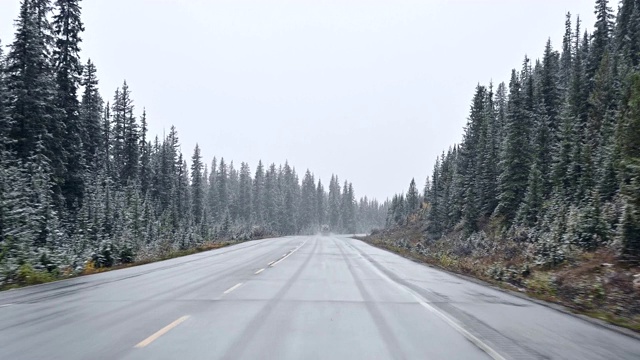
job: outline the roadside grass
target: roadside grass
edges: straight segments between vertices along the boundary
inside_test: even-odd
[[[8,284],[0,285],[0,291],[9,290],[34,285],[41,284],[88,275],[96,274],[110,271],[133,267],[190,255],[221,248],[241,242],[242,241],[224,241],[222,242],[209,242],[189,249],[169,251],[157,257],[148,257],[141,260],[126,264],[120,264],[110,267],[96,267],[94,261],[88,261],[84,268],[81,272],[63,271],[54,270],[53,272],[38,270],[27,264],[21,265],[17,272],[15,282]]]
[[[475,278],[503,289],[526,295],[532,298],[564,306],[574,313],[584,315],[635,331],[640,332],[640,288],[634,284],[634,274],[640,274],[640,267],[634,266],[618,261],[612,252],[604,249],[582,253],[554,267],[535,265],[521,253],[505,254],[512,251],[509,245],[496,253],[488,253],[481,256],[470,254],[456,255],[456,249],[451,248],[452,241],[438,241],[426,244],[426,249],[416,245],[425,243],[420,228],[404,229],[396,232],[387,231],[364,237],[355,237],[374,246],[394,252],[404,257],[458,274]]]
[[[202,252],[217,249],[238,243],[238,242],[226,241],[228,242],[211,242],[200,245],[194,248],[171,251],[156,257],[147,258],[126,264],[121,264],[110,267],[96,267],[94,261],[89,261],[82,272],[78,275],[88,275],[110,271],[138,266],[147,264],[171,259],[191,255]]]

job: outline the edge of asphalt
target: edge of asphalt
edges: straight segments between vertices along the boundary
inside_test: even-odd
[[[108,268],[105,270],[99,272],[87,274],[76,274],[68,277],[42,283],[30,285],[26,285],[0,290],[0,295],[12,293],[15,291],[26,289],[36,289],[41,287],[52,286],[52,284],[58,284],[74,280],[105,274],[112,274],[121,270],[138,269],[145,266],[183,258],[195,255],[221,250],[226,250],[242,244],[257,242],[261,240],[275,239],[277,238],[265,238],[261,239],[255,239],[231,243],[215,249],[206,250],[184,255],[163,259],[157,259],[142,263],[132,263],[131,265],[119,268]],[[180,263],[171,265],[151,270],[153,271],[169,267],[180,266],[184,263]],[[188,262],[194,261],[199,259],[185,261]]]
[[[467,281],[494,289],[519,298],[525,300],[541,305],[574,317],[591,324],[596,325],[640,341],[640,334],[630,329],[619,326],[608,322],[604,320],[577,313],[567,306],[534,298],[524,293],[500,287],[496,285],[468,275],[458,273],[442,267],[424,262],[412,257],[397,253],[357,238],[349,237],[350,239],[355,240],[384,251],[401,257],[420,265],[438,270]]]

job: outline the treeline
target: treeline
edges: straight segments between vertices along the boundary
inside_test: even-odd
[[[177,131],[173,126],[165,137],[149,139],[146,110],[136,117],[130,90],[126,82],[116,91],[112,101],[105,104],[99,92],[96,67],[90,60],[83,66],[80,60],[81,34],[84,30],[79,0],[22,0],[14,38],[5,57],[0,46],[0,285],[15,282],[26,272],[71,273],[82,270],[89,262],[96,267],[107,267],[141,258],[150,258],[179,249],[188,249],[216,239],[248,239],[267,236],[317,232],[325,223],[335,232],[364,232],[384,224],[385,204],[364,198],[357,202],[352,184],[346,181],[341,185],[336,175],[332,177],[328,190],[307,170],[301,181],[290,164],[264,166],[261,161],[253,172],[245,162],[238,168],[222,159],[205,164],[196,145],[188,165],[180,149]]]
[[[396,195],[391,203],[387,220],[387,227],[403,226],[413,216],[422,219],[427,240],[441,239],[453,234],[465,234],[468,246],[484,246],[481,240],[497,232],[501,238],[531,244],[532,254],[539,264],[553,265],[563,262],[569,252],[579,248],[584,252],[607,246],[616,250],[622,260],[640,261],[640,0],[622,0],[616,16],[607,0],[597,0],[595,7],[596,21],[593,33],[582,32],[580,19],[566,15],[566,29],[559,52],[548,41],[541,59],[533,61],[526,56],[520,70],[512,70],[509,84],[477,86],[462,141],[437,157],[432,176],[428,178],[423,191],[418,191],[413,180],[407,194]]]

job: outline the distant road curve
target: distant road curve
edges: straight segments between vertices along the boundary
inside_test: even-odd
[[[0,293],[0,359],[493,359],[640,359],[640,340],[549,307],[424,266],[356,240],[338,236],[308,236],[259,240],[157,263]]]

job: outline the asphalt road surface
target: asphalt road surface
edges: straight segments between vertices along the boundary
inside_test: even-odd
[[[413,262],[347,237],[313,236],[260,240],[152,264],[0,293],[0,359],[492,359],[640,359],[640,340],[542,305]]]

